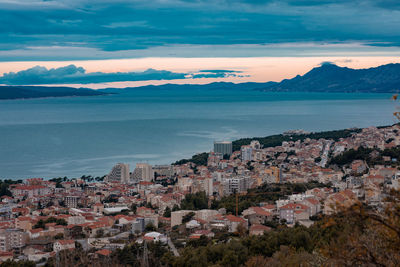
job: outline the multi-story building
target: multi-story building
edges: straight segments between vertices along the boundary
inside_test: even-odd
[[[241,160],[244,161],[250,161],[252,160],[252,156],[253,148],[250,146],[242,146],[241,149]]]
[[[77,208],[79,199],[81,197],[77,196],[67,196],[65,197],[64,198],[64,202],[66,207],[71,208]]]
[[[150,165],[146,163],[137,163],[134,171],[132,174],[132,179],[136,181],[152,181],[154,178],[154,173],[151,165]]]
[[[251,184],[250,183],[250,177],[238,177],[236,178],[230,178],[223,180],[224,190],[224,195],[229,195],[236,192],[246,192],[246,190],[250,188]]]
[[[28,233],[27,233],[20,229],[2,229],[0,232],[0,251],[9,251],[15,249],[19,250],[26,245],[26,243],[28,240]]]
[[[250,147],[251,147],[256,150],[261,149],[261,145],[259,141],[257,140],[253,140],[252,142],[251,140]]]
[[[51,189],[45,186],[41,185],[27,185],[17,184],[19,185],[12,186],[10,189],[11,193],[12,191],[13,196],[22,195],[26,196],[27,197],[41,196],[46,195],[51,193]]]
[[[229,155],[229,157],[232,153],[232,142],[230,141],[215,141],[214,144],[214,151],[215,153],[219,153],[223,155]]]
[[[160,176],[171,177],[173,174],[173,167],[170,165],[155,165],[152,169],[155,175],[156,174],[158,175],[156,176]]]
[[[53,243],[53,249],[56,253],[57,252],[67,249],[74,249],[75,247],[75,241],[73,240],[59,240]]]
[[[107,175],[106,180],[109,182],[129,183],[129,164],[118,163],[112,168],[111,172]]]

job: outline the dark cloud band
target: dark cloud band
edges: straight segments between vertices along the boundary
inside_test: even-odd
[[[118,72],[110,73],[98,72],[86,73],[84,68],[73,65],[63,67],[50,69],[44,67],[38,66],[17,72],[4,73],[0,78],[0,84],[13,85],[28,85],[51,84],[83,84],[98,83],[121,82],[136,81],[159,80],[191,79],[204,78],[218,78],[233,77],[237,75],[235,70],[204,70],[197,73],[178,73],[165,70],[161,70],[149,69],[142,72]]]

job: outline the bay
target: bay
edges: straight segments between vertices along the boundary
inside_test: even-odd
[[[76,177],[83,175],[106,175],[116,162],[130,163],[132,169],[137,162],[146,162],[153,164],[169,164],[179,159],[190,157],[194,154],[212,150],[213,140],[233,140],[243,137],[265,136],[293,129],[303,129],[309,131],[318,131],[392,124],[396,122],[392,114],[396,109],[396,104],[390,100],[390,94],[303,93],[271,93],[243,90],[180,90],[139,89],[120,94],[103,96],[13,100],[0,101],[0,178],[22,179],[32,177],[52,178],[61,176]]]

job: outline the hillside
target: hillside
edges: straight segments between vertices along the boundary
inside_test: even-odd
[[[260,90],[267,91],[277,91],[288,92],[292,91],[303,92],[358,92],[365,93],[369,92],[376,93],[391,93],[398,92],[400,88],[400,64],[389,64],[367,69],[353,69],[345,67],[340,67],[330,63],[325,63],[320,66],[313,69],[302,76],[298,75],[292,79],[287,79],[275,84],[267,86],[267,87]]]
[[[213,82],[215,83],[203,84],[175,84],[153,85],[149,85],[137,87],[115,88],[111,88],[101,89],[98,91],[113,93],[121,93],[128,92],[136,90],[169,90],[173,89],[188,90],[260,90],[265,88],[277,84],[274,82],[259,83],[253,82],[240,83],[222,82]]]
[[[46,97],[55,97],[78,96],[90,96],[105,95],[106,93],[90,89],[82,88],[79,89],[67,87],[57,87],[35,86],[0,86],[0,100],[11,99],[39,98]]]

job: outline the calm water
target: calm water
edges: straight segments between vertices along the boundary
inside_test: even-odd
[[[233,140],[242,137],[265,136],[293,129],[301,129],[315,131],[391,124],[395,122],[392,116],[395,106],[390,100],[390,95],[372,94],[267,93],[239,91],[163,91],[159,90],[145,91],[141,90],[129,94],[95,97],[39,99],[31,100],[0,101],[0,178],[54,177],[61,176],[77,177],[84,174],[101,175],[108,173],[112,166],[118,162],[130,163],[132,169],[137,162],[148,162],[152,164],[161,164],[170,163],[198,152],[210,151],[213,141],[225,139]]]

